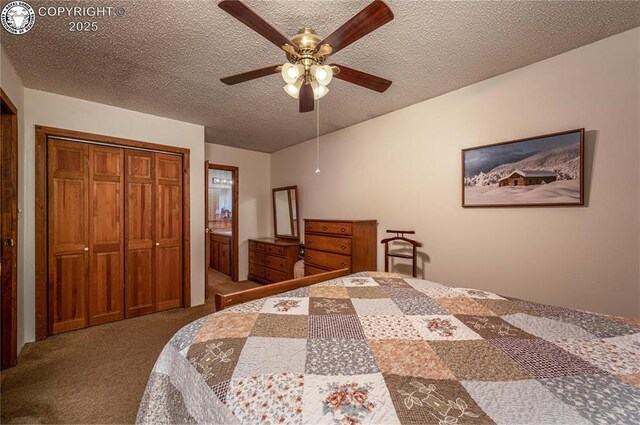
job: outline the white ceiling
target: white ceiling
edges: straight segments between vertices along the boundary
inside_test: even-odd
[[[213,0],[167,1],[128,1],[106,0],[97,3],[126,9],[124,17],[98,18],[99,31],[92,33],[72,33],[67,30],[69,18],[37,17],[35,27],[26,35],[14,36],[2,31],[2,42],[27,87],[205,125],[207,142],[269,152],[273,152],[315,136],[315,113],[299,114],[297,101],[284,94],[282,77],[275,75],[234,86],[227,86],[219,81],[220,77],[285,62],[284,52],[221,10]],[[336,54],[330,61],[394,80],[390,89],[381,94],[338,80],[330,84],[330,93],[321,100],[321,132],[331,132],[567,51],[640,25],[640,2],[528,1],[405,1],[388,1],[395,16],[394,20]],[[370,1],[267,1],[245,0],[249,6],[288,37],[294,35],[300,26],[313,26],[322,37],[327,35],[367,5]],[[33,8],[54,3],[31,0]],[[61,1],[64,6],[97,2]]]

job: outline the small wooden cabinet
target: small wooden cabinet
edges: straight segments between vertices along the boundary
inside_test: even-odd
[[[377,267],[377,220],[328,220],[306,219],[304,228],[305,234],[305,275],[308,276],[332,270],[347,268],[353,273],[363,271],[375,271]]]
[[[283,240],[279,240],[271,238],[249,239],[249,268],[248,279],[259,283],[266,284],[284,281],[294,278],[293,273],[293,269],[298,257],[300,243],[297,241]]]
[[[210,234],[210,267],[224,274],[229,275],[231,274],[231,237],[217,234]]]

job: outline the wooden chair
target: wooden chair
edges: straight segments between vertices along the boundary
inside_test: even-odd
[[[417,248],[422,247],[422,243],[405,237],[404,234],[415,234],[415,231],[386,230],[387,233],[395,233],[397,236],[388,238],[382,240],[381,243],[385,245],[385,272],[389,272],[389,257],[393,257],[407,259],[412,259],[412,273],[413,277],[417,277]],[[397,252],[389,252],[389,243],[394,241],[400,241],[408,243],[412,245],[412,254],[404,254]]]

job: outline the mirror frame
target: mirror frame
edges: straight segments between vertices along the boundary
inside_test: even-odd
[[[272,206],[273,210],[274,232],[274,237],[277,239],[281,239],[300,240],[300,229],[299,208],[298,203],[297,184],[292,186],[288,186],[276,188],[272,188]],[[295,194],[295,209],[297,217],[296,218],[296,236],[288,235],[279,235],[277,232],[277,223],[276,200],[276,192],[285,190],[287,191],[293,190]],[[289,201],[290,211],[290,217],[291,215],[291,209],[292,205]]]

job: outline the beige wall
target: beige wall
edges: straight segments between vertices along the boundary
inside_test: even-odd
[[[619,315],[640,316],[640,29],[635,29],[573,51],[328,135],[321,138],[321,175],[315,175],[315,141],[308,141],[271,155],[271,180],[273,186],[299,184],[301,218],[378,219],[378,239],[390,228],[415,229],[429,260],[424,266],[426,278],[453,285],[479,288],[542,302]],[[581,127],[587,129],[587,206],[560,208],[505,208],[461,209],[461,149]],[[378,251],[378,269],[384,269],[382,245]],[[393,94],[393,85],[389,93],[380,95],[380,101]]]
[[[30,89],[25,89],[25,98],[24,130],[25,138],[25,153],[21,162],[25,176],[21,183],[24,195],[22,203],[25,232],[22,244],[24,271],[22,283],[23,293],[19,313],[25,322],[24,333],[24,342],[34,341],[34,279],[35,275],[34,256],[35,237],[34,232],[35,194],[33,189],[35,176],[34,162],[35,154],[35,125],[41,125],[107,135],[181,147],[190,149],[191,265],[191,303],[195,306],[204,302],[204,201],[203,193],[204,183],[204,127],[96,103]]]
[[[213,164],[219,164],[239,167],[239,280],[245,280],[248,272],[248,238],[267,237],[273,235],[273,227],[271,207],[270,158],[269,154],[212,144],[205,144],[205,158]]]
[[[24,133],[22,126],[24,117],[24,86],[21,79],[14,69],[10,59],[6,53],[3,47],[0,46],[0,86],[10,99],[18,111],[18,159],[20,163],[24,157],[25,152]],[[20,183],[24,181],[24,167],[19,166],[18,175],[19,182],[18,195],[18,206],[19,210],[18,223],[18,242],[19,240],[18,252],[18,318],[17,328],[18,334],[17,339],[18,351],[24,344],[24,335],[25,323],[24,316],[19,312],[23,307],[23,300],[25,299],[24,286],[20,284],[24,279],[24,257],[22,247],[19,242],[24,240],[25,228],[25,223],[22,212],[23,206],[23,189]]]

